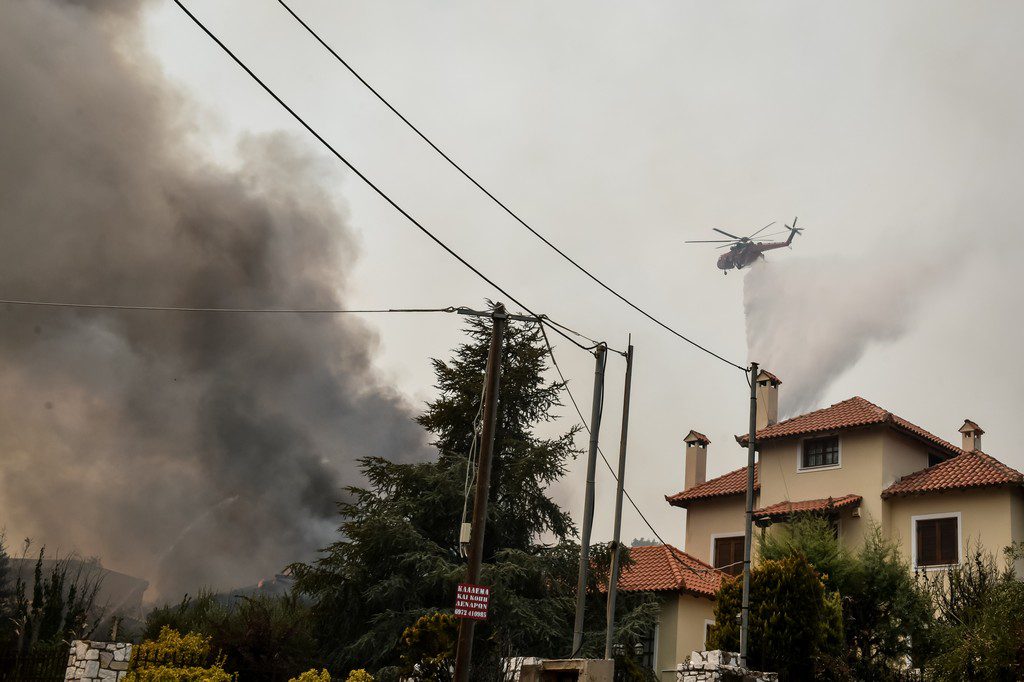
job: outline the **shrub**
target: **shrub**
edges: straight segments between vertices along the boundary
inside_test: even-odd
[[[346,682],[374,682],[374,677],[365,670],[363,669],[358,669],[350,672],[347,678]]]
[[[316,654],[316,642],[308,606],[292,594],[277,596],[258,595],[254,597],[218,595],[205,592],[194,598],[186,597],[178,605],[168,605],[153,610],[147,618],[145,634],[152,637],[167,625],[180,632],[196,632],[210,637],[212,648],[225,656],[225,670],[236,673],[244,680],[254,682],[262,680],[286,680],[310,669],[320,669],[321,662]]]
[[[938,613],[938,620],[930,635],[930,643],[935,655],[925,666],[931,680],[943,681],[985,681],[1018,680],[1024,678],[1024,584],[1017,580],[1011,564],[1000,570],[994,557],[976,548],[965,561],[942,574],[937,574],[928,582]]]
[[[331,675],[325,668],[318,671],[316,669],[312,669],[300,674],[297,678],[293,678],[288,682],[331,682]],[[351,679],[351,674],[348,678]]]
[[[827,592],[820,578],[808,561],[803,556],[793,556],[782,559],[764,561],[751,572],[750,644],[747,659],[752,668],[778,672],[781,679],[805,679],[809,664],[824,656],[831,656],[838,653],[837,645],[842,641],[841,618],[838,600]],[[739,647],[739,623],[737,616],[741,610],[742,585],[740,580],[734,579],[725,583],[719,593],[715,608],[716,625],[710,631],[709,647],[737,651]]]
[[[405,677],[415,680],[444,680],[451,679],[458,636],[458,623],[454,616],[438,612],[422,616],[403,632],[400,646],[402,667],[401,674]]]
[[[209,637],[192,632],[183,635],[170,627],[164,626],[156,640],[146,641],[134,647],[132,653],[132,670],[125,678],[126,682],[230,682],[235,678],[223,669],[224,656],[213,656]]]

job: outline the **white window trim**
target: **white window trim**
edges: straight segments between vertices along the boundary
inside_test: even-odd
[[[652,659],[651,663],[653,672],[657,673],[658,667],[658,663],[660,636],[660,622],[655,622],[654,636],[652,648]]]
[[[707,650],[708,640],[707,642],[710,628],[714,626],[716,621],[714,620],[704,619],[704,632],[703,647],[705,651]]]
[[[712,534],[710,540],[709,562],[713,567],[716,562],[715,548],[716,540],[720,538],[745,537],[745,532],[739,531],[740,532],[720,533]]]
[[[960,511],[911,516],[910,534],[911,538],[911,552],[912,566],[913,570],[934,571],[942,571],[957,565],[961,562],[963,550],[962,527],[962,515]],[[924,566],[917,566],[917,538],[916,525],[918,520],[929,520],[943,518],[957,518],[957,561],[951,564],[944,564]]]
[[[842,469],[842,463],[843,438],[837,434],[822,434],[800,440],[796,455],[796,469],[797,473],[802,473]],[[836,437],[838,441],[838,460],[837,464],[833,465],[810,467],[803,467],[803,461],[804,447],[807,441],[830,437]]]

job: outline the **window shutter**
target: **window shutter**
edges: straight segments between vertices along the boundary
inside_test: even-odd
[[[730,575],[739,575],[742,571],[744,537],[739,537],[715,538],[714,566],[720,569],[724,572]]]
[[[936,524],[934,520],[922,520],[917,522],[917,564],[921,566],[926,566],[933,565],[938,563],[938,539],[936,531]]]
[[[954,517],[921,520],[917,521],[917,566],[923,566],[948,565],[957,563],[959,559],[958,519]]]
[[[937,529],[939,549],[938,556],[939,563],[946,564],[953,564],[958,562],[958,547],[957,518],[945,518],[937,520]]]

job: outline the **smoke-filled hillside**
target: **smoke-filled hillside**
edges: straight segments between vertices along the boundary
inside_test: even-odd
[[[8,534],[100,556],[112,568],[150,579],[166,598],[200,586],[243,585],[309,555],[335,532],[334,504],[360,456],[420,457],[426,446],[402,399],[380,382],[370,367],[377,339],[365,326],[349,318],[90,311],[0,306],[0,508]],[[337,307],[345,301],[346,274],[356,255],[353,234],[322,180],[330,170],[318,166],[305,147],[281,136],[246,140],[240,145],[241,168],[228,171],[203,158],[189,109],[137,45],[137,8],[134,3],[9,0],[0,11],[0,97],[4,109],[0,143],[0,298],[205,307],[271,306]]]

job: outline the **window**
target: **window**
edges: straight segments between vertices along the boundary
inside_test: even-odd
[[[916,566],[921,567],[949,565],[959,563],[959,519],[955,516],[948,517],[915,519],[916,547]]]
[[[839,466],[839,439],[837,435],[829,437],[810,439],[803,442],[801,465],[803,469],[835,466]]]
[[[744,536],[732,536],[730,537],[718,537],[714,539],[713,565],[729,575],[738,575],[742,573],[742,566],[744,550]]]

